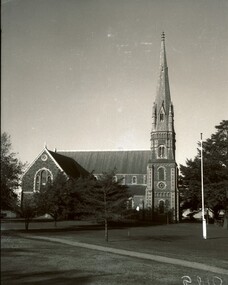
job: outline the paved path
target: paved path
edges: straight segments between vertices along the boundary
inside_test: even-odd
[[[43,240],[47,241],[60,243],[78,247],[81,247],[89,249],[102,251],[110,253],[122,255],[126,256],[139,258],[158,262],[167,263],[175,265],[182,266],[195,269],[202,270],[214,273],[223,274],[228,275],[228,270],[196,262],[192,262],[184,260],[155,255],[144,253],[137,252],[126,250],[107,247],[96,245],[79,242],[74,241],[70,241],[58,238],[43,237],[39,236],[23,235],[20,234],[19,236],[26,238],[39,240]]]

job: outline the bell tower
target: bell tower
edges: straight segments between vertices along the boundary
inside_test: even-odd
[[[163,32],[161,38],[160,62],[160,66],[158,82],[156,93],[156,97],[153,105],[152,112],[151,144],[151,156],[148,163],[147,172],[148,180],[147,178],[146,201],[147,208],[152,208],[152,211],[157,211],[161,214],[167,213],[168,211],[173,213],[173,219],[178,222],[179,218],[179,204],[177,184],[177,165],[175,159],[176,142],[175,138],[174,121],[174,110],[170,94],[168,71],[165,44],[165,35]]]

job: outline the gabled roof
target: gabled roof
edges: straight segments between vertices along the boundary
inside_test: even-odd
[[[138,196],[145,196],[146,186],[142,185],[127,185],[128,187],[128,189],[131,195],[133,196],[137,195]]]
[[[116,167],[117,173],[124,174],[147,174],[147,165],[150,158],[151,152],[150,150],[132,150],[124,151],[120,151],[56,151],[60,155],[69,157],[74,160],[90,173],[94,171],[94,174],[101,174],[104,172],[108,172],[114,170]]]
[[[86,170],[73,159],[69,157],[61,155],[61,154],[54,152],[53,152],[49,150],[49,152],[53,158],[58,164],[65,173],[69,176],[75,178],[86,176],[90,173]]]
[[[49,153],[46,147],[45,146],[42,150],[37,156],[27,167],[21,177],[22,180],[25,175],[30,169],[39,157],[44,153],[48,154],[49,156]]]

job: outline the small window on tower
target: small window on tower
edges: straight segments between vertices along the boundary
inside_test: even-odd
[[[164,120],[164,114],[162,113],[160,113],[160,121],[163,122]]]
[[[159,203],[159,211],[162,215],[164,212],[165,208],[165,204],[163,200],[160,200]]]
[[[134,176],[132,178],[132,184],[137,184],[137,178],[138,177]]]
[[[164,158],[165,156],[165,147],[163,146],[159,146],[158,151],[158,157],[160,158]]]
[[[158,170],[159,181],[160,180],[162,181],[165,180],[165,171],[163,167],[160,167]]]

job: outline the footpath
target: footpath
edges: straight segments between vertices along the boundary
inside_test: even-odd
[[[108,247],[73,241],[65,240],[62,238],[47,237],[26,235],[19,234],[20,237],[31,239],[48,241],[58,243],[65,244],[67,245],[89,249],[102,251],[114,254],[124,255],[125,256],[137,258],[154,261],[158,262],[171,264],[185,267],[190,268],[206,271],[218,274],[223,274],[228,275],[228,270],[221,268],[204,264],[203,263],[195,262],[188,261],[179,259],[156,255],[138,252],[127,250],[120,249]]]

